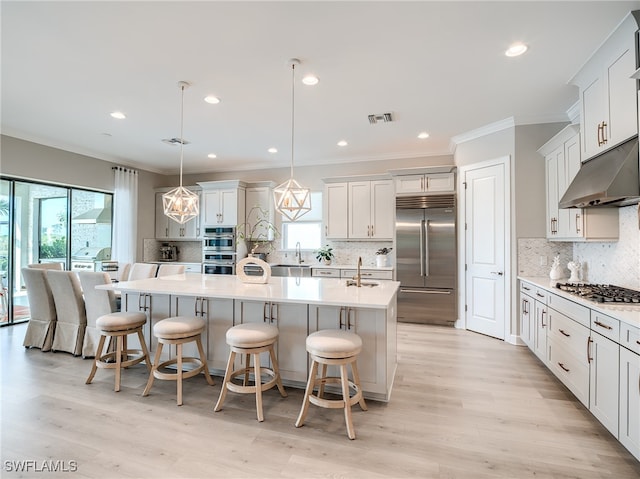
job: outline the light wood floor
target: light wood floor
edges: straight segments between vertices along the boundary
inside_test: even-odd
[[[84,385],[91,362],[65,354],[27,350],[21,347],[25,326],[0,328],[0,371],[2,375],[1,432],[2,477],[141,478],[317,478],[640,478],[640,465],[542,365],[525,347],[517,347],[477,334],[444,327],[400,324],[398,330],[399,363],[391,403],[368,401],[369,411],[363,412],[354,406],[355,442],[346,437],[342,412],[311,406],[304,427],[297,429],[293,426],[301,405],[302,391],[288,388],[289,397],[281,398],[276,389],[264,393],[265,422],[256,422],[253,397],[230,393],[222,411],[212,412],[220,390],[221,378],[215,376],[216,386],[208,386],[203,377],[189,379],[184,386],[184,406],[176,407],[174,382],[156,381],[149,397],[140,397],[148,375],[144,365],[138,365],[124,372],[122,392],[113,393],[113,371],[99,370],[92,385]],[[7,470],[7,461],[34,460],[39,467],[47,460],[77,461],[77,472],[21,474]]]

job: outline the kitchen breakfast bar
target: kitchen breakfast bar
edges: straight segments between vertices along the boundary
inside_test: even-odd
[[[157,345],[151,329],[156,322],[171,316],[199,316],[206,320],[207,328],[203,334],[203,341],[210,372],[219,376],[224,374],[229,351],[225,336],[228,329],[242,323],[268,322],[279,327],[279,337],[276,349],[281,377],[286,386],[305,388],[309,366],[309,362],[305,346],[306,337],[315,331],[329,329],[341,329],[353,332],[362,338],[363,345],[358,361],[362,390],[366,398],[389,402],[397,363],[396,316],[397,293],[400,283],[393,281],[368,282],[366,286],[359,287],[349,284],[345,279],[301,277],[273,277],[263,284],[242,282],[237,276],[194,274],[190,273],[102,285],[97,288],[121,291],[122,311],[145,311],[148,320],[144,333],[150,350],[155,350]],[[184,355],[197,356],[197,350],[188,350],[185,345]]]

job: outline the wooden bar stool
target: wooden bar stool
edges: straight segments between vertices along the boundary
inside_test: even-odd
[[[343,408],[349,439],[355,439],[355,432],[352,421],[351,406],[358,402],[362,410],[368,410],[362,394],[357,366],[357,356],[362,348],[362,340],[358,335],[342,330],[323,330],[310,334],[306,340],[306,348],[312,360],[311,368],[301,410],[295,425],[300,428],[303,424],[308,410],[309,403],[326,408]],[[323,399],[324,387],[328,383],[341,383],[342,399],[336,400]],[[335,365],[340,367],[340,377],[327,377],[327,365]],[[347,366],[351,365],[353,381],[349,380]],[[317,377],[319,363],[322,365],[321,374]],[[317,394],[313,394],[316,384],[318,388]],[[350,397],[350,388],[354,390],[354,394]]]
[[[230,347],[230,353],[221,392],[214,411],[221,410],[225,400],[227,390],[239,393],[255,394],[256,402],[257,418],[259,422],[263,422],[262,392],[272,388],[276,385],[283,398],[287,396],[282,384],[274,350],[274,346],[279,334],[278,328],[273,325],[262,323],[248,323],[235,326],[226,331],[226,342]],[[270,368],[262,366],[260,360],[260,353],[269,351],[272,367]],[[245,366],[234,371],[234,361],[237,353],[245,356]],[[243,381],[241,385],[232,382],[235,377],[243,376]],[[254,385],[248,385],[250,372],[254,374]],[[262,375],[268,375],[271,379],[266,382],[262,383]],[[254,365],[250,367],[252,356]]]
[[[145,313],[139,312],[113,312],[96,318],[96,327],[100,332],[100,337],[96,349],[91,372],[85,384],[91,384],[98,368],[109,369],[115,369],[115,391],[120,392],[121,373],[122,369],[145,361],[148,369],[151,371],[150,359],[143,334],[142,329],[147,319]],[[141,350],[127,348],[127,337],[131,334],[138,334]],[[116,347],[114,351],[103,353],[106,338],[116,338]]]
[[[209,372],[200,334],[205,330],[205,322],[203,318],[177,316],[161,320],[153,326],[153,334],[158,340],[158,347],[156,351],[154,362],[147,384],[142,396],[147,396],[153,384],[155,378],[163,380],[173,380],[177,382],[177,406],[182,405],[182,381],[203,372],[209,385],[214,384]],[[183,344],[195,341],[201,358],[183,357]],[[161,354],[164,344],[177,345],[176,358],[160,362]],[[177,372],[164,372],[160,370],[175,364]],[[184,363],[194,364],[195,368],[183,372]]]

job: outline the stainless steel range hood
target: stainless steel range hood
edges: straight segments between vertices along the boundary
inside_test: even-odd
[[[638,141],[637,136],[597,156],[583,164],[559,203],[559,208],[580,208],[602,206],[619,207],[639,203],[640,197],[639,158]]]

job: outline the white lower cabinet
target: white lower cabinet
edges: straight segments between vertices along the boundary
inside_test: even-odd
[[[147,345],[152,361],[154,358],[153,354],[157,348],[157,341],[153,333],[153,325],[159,321],[170,317],[172,314],[169,295],[153,295],[146,293],[126,293],[122,299],[122,311],[133,312],[144,312],[147,317],[147,323],[143,326],[143,331],[147,341]],[[137,337],[130,335],[128,338],[128,347],[131,349],[139,349],[140,345]],[[164,351],[162,358],[168,360],[168,351]]]
[[[533,346],[532,350],[544,364],[548,363],[547,337],[548,323],[546,299],[546,294],[537,289],[535,294],[536,296],[534,308],[534,322],[532,330],[533,332],[532,344]]]
[[[232,299],[219,299],[185,296],[174,296],[172,300],[176,315],[195,316],[203,318],[208,325],[202,336],[203,345],[207,359],[209,369],[220,373],[225,371],[229,350],[226,340],[226,331],[233,326],[233,318],[234,304]],[[183,355],[198,357],[198,352],[195,343],[184,344]]]
[[[365,390],[387,395],[386,386],[386,367],[385,360],[386,354],[381,353],[386,350],[386,322],[384,310],[365,309],[334,306],[312,306],[310,310],[309,325],[309,333],[327,329],[340,329],[355,333],[362,339],[363,345],[362,351],[357,360],[357,365],[362,387]],[[338,370],[329,368],[329,375],[339,376]]]
[[[279,338],[275,349],[281,376],[284,380],[306,382],[308,368],[305,342],[308,331],[308,305],[297,303],[284,303],[253,301],[243,301],[237,300],[235,308],[235,324],[268,322],[277,326],[279,331]],[[264,364],[271,364],[268,353],[263,353],[260,360]]]
[[[592,413],[614,436],[618,438],[619,376],[619,345],[597,333],[592,332],[590,350],[590,385],[589,408]]]
[[[620,386],[619,409],[619,441],[640,461],[640,354],[635,353],[621,346],[620,351]]]

